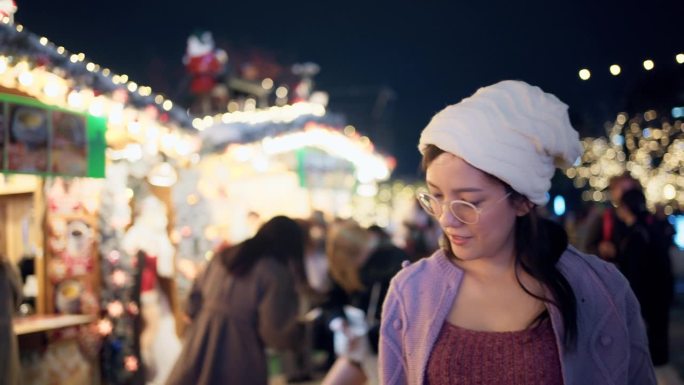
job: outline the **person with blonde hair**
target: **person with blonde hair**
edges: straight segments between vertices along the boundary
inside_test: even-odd
[[[388,237],[383,237],[378,231],[365,228],[353,221],[343,221],[332,225],[327,236],[326,249],[333,285],[328,302],[323,306],[329,315],[329,324],[334,333],[335,347],[338,358],[323,381],[323,385],[364,383],[377,385],[377,355],[381,307],[391,279],[401,267],[402,262],[409,259],[409,255],[391,243]]]
[[[403,269],[393,279],[383,307],[379,359],[381,384],[396,384],[569,385],[604,384],[619,385],[652,385],[656,383],[638,303],[627,281],[614,265],[580,252],[568,245],[567,235],[561,226],[538,216],[535,207],[546,205],[555,167],[572,165],[583,151],[578,134],[570,124],[566,105],[554,96],[524,82],[507,80],[480,89],[473,95],[437,113],[422,132],[418,146],[422,155],[427,187],[416,196],[424,210],[437,219],[443,231],[441,247],[434,254]]]

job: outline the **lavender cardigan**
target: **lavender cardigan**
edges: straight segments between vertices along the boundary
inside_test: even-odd
[[[577,315],[578,333],[576,350],[565,350],[562,344],[564,332],[560,312],[553,306],[547,306],[555,333],[565,385],[601,384],[606,385],[650,385],[656,383],[639,305],[627,281],[613,265],[568,247],[559,260],[557,265],[572,287],[577,300]],[[463,272],[448,260],[441,250],[429,257],[405,268],[396,275],[392,282],[383,307],[379,357],[379,365],[381,384],[405,384],[424,385],[426,367],[428,359],[441,327],[458,292]]]

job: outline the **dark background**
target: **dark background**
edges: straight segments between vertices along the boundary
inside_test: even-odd
[[[329,110],[346,114],[348,121],[370,137],[381,150],[397,157],[396,176],[414,177],[418,175],[417,135],[436,111],[473,93],[477,88],[506,78],[520,79],[539,86],[569,104],[572,122],[583,136],[603,135],[603,124],[621,111],[636,113],[652,107],[668,113],[672,107],[684,105],[684,66],[676,63],[673,56],[684,51],[684,1],[502,1],[320,1],[176,1],[142,0],[124,2],[19,0],[15,22],[74,53],[84,52],[87,60],[95,62],[175,100],[184,100],[186,80],[182,59],[188,35],[199,28],[209,30],[232,59],[256,54],[271,59],[286,68],[295,62],[313,61],[322,67],[316,79],[316,88],[330,93]],[[583,66],[593,71],[590,81],[581,81],[576,74]],[[612,63],[622,65],[622,75],[613,78],[607,70]],[[655,61],[655,70],[646,72],[641,63],[646,57]]]

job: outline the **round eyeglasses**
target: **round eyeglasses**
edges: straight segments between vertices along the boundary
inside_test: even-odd
[[[418,201],[424,210],[430,215],[438,219],[443,213],[443,205],[447,204],[452,215],[460,221],[467,224],[475,224],[479,222],[480,217],[484,210],[467,201],[459,200],[454,200],[447,202],[443,202],[426,192],[418,192],[417,197]],[[509,192],[489,207],[489,208],[493,207],[504,200],[512,194]]]

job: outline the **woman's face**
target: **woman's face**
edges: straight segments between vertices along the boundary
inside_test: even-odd
[[[513,256],[514,240],[514,228],[516,217],[527,213],[530,209],[523,205],[517,208],[507,199],[501,200],[507,193],[504,186],[498,181],[451,153],[442,153],[431,162],[426,171],[426,180],[430,194],[442,202],[449,202],[453,200],[462,200],[473,204],[482,211],[476,224],[467,224],[460,221],[453,215],[445,203],[442,208],[442,214],[437,219],[449,242],[454,255],[461,260],[466,261],[484,258],[507,258]]]

